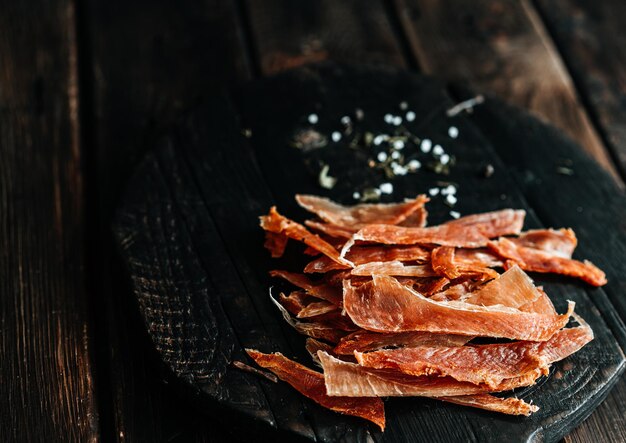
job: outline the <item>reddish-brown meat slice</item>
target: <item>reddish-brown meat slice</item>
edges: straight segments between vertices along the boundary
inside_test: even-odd
[[[456,380],[478,384],[486,384],[495,390],[505,380],[525,376],[538,370],[546,373],[549,365],[568,356],[577,351],[594,338],[590,328],[580,319],[581,327],[559,330],[546,342],[534,342],[522,341],[496,344],[459,346],[427,345],[369,352],[355,352],[354,355],[361,366],[377,369],[388,369],[397,370],[408,375],[419,376],[428,375],[452,377]]]
[[[486,246],[489,239],[506,235],[519,234],[523,225],[525,212],[521,210],[512,210],[511,209],[465,217],[442,225],[423,228],[415,228],[377,224],[367,225],[355,234],[343,247],[341,256],[344,257],[355,241],[365,241],[386,244],[435,244],[445,246],[476,248]]]
[[[574,308],[574,303],[570,301],[568,313],[558,316],[531,313],[500,305],[488,306],[480,306],[458,301],[436,301],[425,297],[412,289],[401,284],[393,277],[373,275],[373,281],[354,288],[349,281],[344,281],[344,309],[355,324],[361,328],[377,332],[429,331],[430,332],[495,337],[535,341],[545,341],[566,324]]]
[[[449,397],[438,397],[439,400],[465,406],[469,406],[490,411],[498,412],[511,415],[523,415],[528,416],[540,409],[536,405],[528,404],[524,400],[516,398],[501,398],[488,394],[478,394],[474,395]]]
[[[316,249],[333,260],[343,265],[352,266],[352,263],[347,260],[340,257],[338,251],[331,245],[317,235],[310,232],[303,226],[293,221],[288,219],[277,212],[276,208],[272,207],[268,215],[260,217],[261,222],[260,225],[265,230],[277,234],[282,234],[295,240],[300,241],[313,248]]]
[[[285,235],[268,231],[265,231],[265,241],[264,246],[270,253],[272,258],[277,258],[282,257],[286,248],[288,241],[288,237]]]
[[[429,251],[419,246],[371,246],[369,247],[353,247],[348,252],[346,258],[357,266],[372,262],[379,262],[398,261],[405,262],[409,261],[424,262],[430,259],[430,255]],[[347,269],[349,267],[340,265],[334,262],[327,257],[323,256],[309,263],[304,270],[305,273],[324,273],[332,270]]]
[[[301,291],[293,291],[287,297],[284,293],[280,293],[278,301],[292,314],[297,316],[311,301],[316,299]]]
[[[533,302],[539,298],[541,294],[534,285],[531,279],[519,267],[514,266],[498,277],[471,293],[464,300],[465,302],[477,305],[486,306],[500,305],[512,308],[516,308]]]
[[[300,310],[297,314],[297,318],[307,318],[319,316],[330,312],[337,311],[338,309],[337,305],[327,301],[323,300],[324,301],[312,302],[308,304]]]
[[[503,262],[496,255],[486,248],[475,248],[471,249],[465,248],[457,248],[455,251],[455,258],[460,260],[472,262],[481,264],[487,267],[503,267]]]
[[[405,265],[399,261],[392,261],[388,262],[371,262],[357,266],[352,270],[351,274],[357,276],[384,275],[411,277],[432,277],[436,275],[433,271],[430,265]]]
[[[325,393],[325,384],[323,375],[291,360],[278,353],[266,354],[247,348],[247,353],[253,358],[258,365],[271,371],[282,380],[288,383],[302,394],[328,409],[344,414],[360,417],[370,421],[379,426],[382,431],[385,427],[385,418],[383,401],[377,398],[331,397]]]
[[[435,334],[427,332],[411,332],[387,334],[361,330],[350,334],[342,338],[332,352],[339,355],[353,355],[355,351],[366,352],[389,347],[414,347],[423,345],[440,346],[462,346],[474,337],[467,336],[444,334]]]
[[[457,258],[455,252],[455,248],[448,246],[441,246],[434,249],[431,254],[432,260],[431,264],[434,271],[439,275],[444,276],[450,279],[454,279],[462,277],[471,277],[475,279],[483,281],[492,279],[497,277],[498,273],[480,262],[465,259]]]
[[[363,366],[378,369],[394,369],[409,375],[418,376],[448,376],[460,381],[469,382],[475,384],[486,384],[493,388],[497,387],[503,380],[522,376],[548,365],[546,361],[540,357],[538,342],[514,342],[513,343],[470,346],[422,346],[388,350],[380,350],[366,353],[355,352],[358,363]]]
[[[535,249],[539,249],[551,254],[565,258],[571,258],[574,251],[577,245],[577,239],[573,229],[561,229],[557,230],[551,229],[541,229],[537,230],[532,230],[521,233],[519,237],[509,239],[518,245]]]
[[[471,383],[458,381],[450,377],[412,376],[393,370],[366,368],[354,363],[343,361],[319,350],[318,355],[323,368],[327,394],[331,396],[364,397],[414,396],[433,397],[469,395],[492,392],[501,392],[520,387],[532,385],[540,376],[545,375],[544,371],[538,370],[521,377],[506,380],[495,388],[491,388],[486,385],[476,385]]]
[[[589,261],[582,262],[575,260],[561,257],[541,250],[520,246],[514,242],[506,238],[501,238],[498,240],[489,242],[487,246],[499,255],[518,265],[524,270],[545,273],[554,273],[579,278],[588,283],[594,286],[601,286],[607,283],[606,274]]]
[[[306,276],[304,274],[294,273],[282,270],[273,270],[269,272],[271,276],[281,278],[298,287],[305,290],[308,294],[323,300],[329,301],[337,306],[342,305],[342,297],[340,289],[330,284],[324,283],[314,283]]]
[[[373,223],[380,224],[397,224],[405,220],[410,216],[419,211],[422,211],[425,203],[429,200],[425,195],[419,195],[414,199],[404,203],[384,204],[361,204],[349,207],[338,204],[326,198],[309,195],[296,195],[297,202],[305,209],[315,214],[327,223],[341,227],[352,229],[357,229],[362,226]]]
[[[305,343],[305,347],[307,351],[310,355],[312,359],[317,365],[321,367],[321,363],[317,354],[318,351],[323,351],[333,355],[333,346],[328,344],[309,337],[307,338]]]
[[[351,229],[344,227],[339,226],[328,223],[323,223],[313,220],[306,220],[305,225],[322,233],[328,236],[333,237],[339,239],[348,239],[359,229]]]

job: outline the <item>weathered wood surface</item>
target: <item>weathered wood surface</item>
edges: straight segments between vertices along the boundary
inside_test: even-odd
[[[587,104],[590,114],[596,118],[603,134],[618,161],[617,166],[624,176],[626,169],[626,37],[623,26],[626,21],[626,3],[618,1],[558,0],[539,0],[535,3],[570,72],[578,87],[579,93]]]
[[[86,111],[87,138],[86,144],[90,191],[88,202],[92,225],[90,237],[92,274],[98,343],[96,358],[103,409],[102,435],[105,441],[218,441],[229,438],[229,431],[201,411],[174,387],[169,386],[138,314],[136,301],[128,297],[130,291],[126,276],[114,249],[111,228],[112,214],[131,173],[146,151],[150,150],[159,136],[186,109],[207,98],[210,91],[248,79],[250,72],[239,15],[233,2],[212,0],[195,6],[166,1],[124,1],[88,2],[82,11],[83,37],[86,48],[83,73],[91,100]]]
[[[562,311],[566,298],[577,301],[577,310],[593,325],[597,339],[569,360],[572,369],[564,373],[564,366],[557,364],[555,371],[562,373],[521,394],[542,405],[541,411],[529,419],[515,419],[419,399],[391,400],[386,404],[390,423],[384,435],[361,422],[325,411],[286,387],[235,370],[224,362],[244,358],[241,348],[252,346],[268,352],[278,350],[306,362],[300,337],[285,325],[268,300],[266,271],[274,266],[260,246],[263,240],[255,218],[275,202],[289,215],[298,214],[292,199],[295,192],[321,192],[316,183],[315,161],[305,166],[301,152],[289,146],[290,139],[312,108],[323,118],[320,127],[326,132],[340,116],[358,106],[366,112],[365,125],[377,130],[382,124],[382,115],[405,99],[418,116],[415,127],[427,116],[431,120],[419,129],[420,135],[439,141],[460,160],[449,179],[460,184],[458,210],[467,213],[503,207],[525,207],[530,210],[529,227],[567,224],[572,209],[564,208],[548,220],[533,199],[533,187],[511,179],[503,149],[530,150],[542,143],[559,144],[559,155],[578,149],[556,132],[522,114],[498,105],[489,105],[511,120],[494,136],[498,142],[497,154],[489,141],[489,122],[458,117],[453,121],[463,134],[454,142],[445,135],[450,122],[443,111],[453,103],[432,83],[404,73],[348,69],[331,64],[294,71],[253,85],[238,98],[239,114],[246,128],[252,129],[252,139],[246,140],[226,98],[219,98],[187,116],[143,163],[134,176],[116,225],[118,241],[134,282],[134,288],[152,340],[169,368],[204,396],[208,409],[219,405],[248,416],[249,430],[264,422],[279,431],[325,441],[338,439],[396,441],[428,435],[428,441],[495,440],[521,441],[540,437],[552,442],[566,434],[602,400],[624,365],[625,328],[617,316],[605,291],[562,279],[539,278]],[[341,201],[350,202],[353,188],[375,178],[367,171],[347,167],[335,169],[339,182],[330,195]],[[439,178],[427,172],[395,181],[396,199],[408,196]],[[589,247],[607,230],[606,219],[579,228],[580,243]],[[317,154],[331,164],[347,165],[351,150],[333,146]],[[559,176],[547,166],[535,172],[555,198]],[[448,210],[440,201],[430,205],[434,222],[446,218]],[[490,179],[480,178],[479,172],[486,162],[492,163],[498,172]],[[616,188],[609,177],[602,174],[592,177],[604,186]],[[588,185],[584,175],[569,186],[572,191]],[[597,207],[598,199],[581,201],[589,211]],[[593,160],[572,155],[576,165]],[[623,248],[626,240],[618,234],[613,240]],[[206,348],[219,345],[220,358]],[[497,138],[518,139],[519,146]],[[197,327],[203,324],[219,333]],[[531,128],[528,133],[517,128]]]
[[[246,1],[254,46],[261,70],[265,74],[271,74],[309,62],[325,60],[340,60],[346,62],[386,64],[400,66],[405,65],[400,43],[395,32],[382,0],[351,0],[339,2],[331,0],[296,2],[285,0],[273,0],[261,2],[253,0]]]
[[[84,178],[81,166],[77,57],[77,45],[74,24],[74,3],[69,1],[34,2],[9,2],[4,5],[0,18],[0,323],[0,390],[3,404],[0,410],[0,441],[98,441],[99,425],[91,357],[93,350],[92,331],[88,310],[90,294],[86,291],[84,249]]]
[[[579,99],[570,76],[560,56],[546,32],[545,28],[531,3],[526,0],[513,1],[493,0],[436,1],[432,0],[394,0],[397,9],[413,51],[423,71],[448,81],[466,83],[479,92],[492,92],[510,103],[529,109],[548,122],[554,124],[572,137],[619,180],[615,167]]]

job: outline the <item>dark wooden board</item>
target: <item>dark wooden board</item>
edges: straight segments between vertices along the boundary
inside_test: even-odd
[[[68,441],[94,442],[99,440],[99,415],[92,362],[93,340],[89,310],[90,293],[86,289],[85,267],[84,192],[80,137],[76,28],[74,21],[75,3],[71,1],[5,2],[0,13],[0,159],[0,393],[3,403],[0,409],[0,442],[37,441],[61,442]]]
[[[460,159],[448,180],[459,183],[459,212],[468,213],[504,207],[525,207],[529,212],[527,227],[570,224],[566,208],[556,212],[549,219],[507,164],[506,150],[509,145],[529,156],[556,143],[567,153],[578,148],[557,132],[522,113],[490,101],[486,104],[511,121],[491,135],[491,122],[459,116],[453,119],[461,134],[454,142],[445,135],[451,121],[442,112],[453,103],[435,81],[400,71],[321,64],[289,72],[239,89],[235,99],[218,94],[205,105],[187,114],[136,171],[118,215],[115,231],[149,333],[159,354],[187,392],[195,392],[208,410],[220,409],[225,421],[245,416],[235,422],[243,435],[260,430],[269,438],[276,433],[320,440],[431,441],[496,441],[557,440],[582,421],[605,396],[624,366],[624,326],[608,298],[616,294],[563,279],[538,277],[562,311],[568,298],[577,302],[577,311],[593,326],[597,339],[567,361],[556,365],[550,378],[518,394],[539,404],[542,409],[531,418],[513,418],[421,399],[390,399],[386,404],[389,426],[383,435],[361,420],[327,412],[283,384],[275,384],[232,368],[227,362],[245,358],[241,348],[254,347],[266,352],[278,350],[305,363],[310,363],[303,350],[303,339],[287,327],[269,302],[267,270],[280,265],[271,261],[261,246],[263,238],[256,219],[274,203],[295,219],[303,215],[293,202],[295,192],[320,192],[350,203],[353,187],[374,179],[369,171],[352,167],[345,149],[328,147],[318,159],[332,160],[339,183],[330,193],[317,187],[315,168],[304,164],[302,154],[288,145],[294,130],[303,126],[305,116],[314,111],[320,115],[322,131],[330,131],[341,116],[359,107],[365,111],[365,126],[381,130],[383,113],[394,112],[404,99],[417,114],[418,135],[442,141],[447,150]],[[428,172],[395,180],[395,200],[422,191],[442,178]],[[580,242],[590,255],[596,240],[614,226],[610,220],[579,227]],[[552,168],[533,169],[555,199],[559,177]],[[582,179],[568,183],[568,190],[590,208],[598,208],[598,200],[582,201],[586,194],[578,191],[592,185]],[[430,204],[433,223],[447,218],[448,210],[439,200]],[[626,244],[624,232],[612,228],[614,248],[616,255]],[[612,186],[617,200],[625,200],[606,175],[599,175],[597,187]],[[488,180],[479,175],[487,162],[495,165],[496,173]],[[242,128],[252,129],[252,139],[242,136]],[[619,283],[619,276],[609,267],[609,278]],[[515,129],[532,125],[530,134]]]

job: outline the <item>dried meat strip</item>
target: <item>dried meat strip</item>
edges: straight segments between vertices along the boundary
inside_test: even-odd
[[[390,261],[388,262],[372,262],[360,265],[351,270],[351,274],[357,276],[383,275],[412,277],[430,277],[437,276],[430,265],[406,265],[399,261]]]
[[[385,427],[385,417],[383,401],[377,398],[333,397],[326,394],[325,383],[323,375],[285,357],[281,353],[265,354],[248,348],[246,353],[260,366],[273,372],[277,377],[286,382],[302,394],[326,408],[344,414],[363,418],[372,422],[379,426],[382,431]]]
[[[483,281],[492,279],[497,277],[498,273],[482,263],[483,262],[459,258],[456,257],[456,248],[448,246],[441,246],[434,249],[431,254],[432,262],[431,260],[432,269],[439,275],[444,276],[450,279],[456,279],[462,277],[471,277]]]
[[[341,306],[342,300],[341,290],[339,288],[327,283],[314,283],[305,274],[294,273],[282,270],[273,270],[269,272],[271,276],[281,278],[298,287],[305,290],[309,295],[331,302],[337,306]]]
[[[574,251],[577,245],[577,237],[572,229],[540,229],[536,230],[531,230],[521,233],[519,237],[509,239],[518,245],[534,249],[538,249],[563,258],[571,258]]]
[[[303,242],[308,246],[314,248],[338,263],[352,267],[352,263],[340,256],[338,251],[330,244],[317,235],[313,234],[300,224],[288,219],[277,212],[276,208],[272,207],[268,215],[260,217],[261,222],[260,225],[265,230],[277,234],[282,234],[292,239]]]
[[[526,312],[500,305],[488,306],[480,306],[458,301],[438,301],[427,298],[391,277],[374,275],[372,281],[354,288],[349,281],[344,281],[344,309],[355,324],[363,329],[379,332],[427,331],[431,332],[506,338],[535,341],[545,341],[566,324],[574,308],[574,303],[570,301],[567,313],[557,316]]]
[[[353,355],[355,351],[364,352],[372,351],[389,347],[399,348],[420,346],[424,345],[437,346],[461,346],[470,341],[474,337],[468,336],[445,334],[436,334],[428,332],[419,332],[389,333],[387,334],[361,330],[350,334],[342,338],[333,350],[336,355]]]
[[[386,262],[390,261],[413,262],[427,262],[430,258],[430,252],[423,247],[410,245],[412,246],[384,246],[354,247],[348,252],[346,258],[357,266],[372,262]],[[327,257],[324,256],[310,262],[304,269],[304,273],[325,273],[333,270],[348,269],[348,267],[340,265],[333,261]]]
[[[413,199],[403,203],[385,204],[361,204],[353,206],[344,206],[322,197],[307,195],[296,195],[296,201],[305,209],[315,214],[321,219],[332,225],[349,229],[355,229],[368,224],[398,224],[417,213],[425,212],[424,205],[429,199],[424,195],[420,195]],[[418,220],[425,219],[425,215],[420,214]],[[417,218],[412,217],[410,222],[415,223]]]
[[[505,258],[510,262],[516,264],[526,271],[530,271],[544,273],[554,273],[578,278],[594,286],[601,286],[607,283],[607,281],[605,273],[589,261],[582,262],[564,257],[540,250],[518,245],[513,241],[506,238],[501,238],[496,241],[489,241],[488,247],[501,256]]]
[[[404,244],[408,245],[421,244],[432,244],[458,247],[477,248],[486,246],[489,239],[507,235],[519,234],[523,226],[525,211],[508,209],[494,212],[464,217],[457,220],[436,226],[423,228],[416,228],[377,224],[367,225],[356,233],[343,247],[341,256],[344,257],[355,241],[363,241],[387,244]]]
[[[436,399],[443,401],[464,406],[468,406],[490,411],[502,413],[510,415],[521,415],[528,416],[540,409],[536,405],[528,404],[524,400],[516,398],[502,398],[487,394],[470,395],[449,397],[439,397]]]

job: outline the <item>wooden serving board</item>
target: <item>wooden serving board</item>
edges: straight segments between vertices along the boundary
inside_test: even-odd
[[[586,418],[607,394],[624,368],[626,302],[623,297],[626,271],[626,200],[607,174],[574,143],[556,130],[490,97],[471,113],[448,118],[444,111],[466,95],[458,90],[454,100],[436,81],[402,71],[326,64],[305,67],[245,86],[232,95],[219,94],[186,115],[138,167],[119,210],[114,229],[119,247],[133,282],[134,293],[154,346],[180,387],[190,393],[212,414],[220,414],[226,426],[236,426],[243,438],[333,441],[557,441]],[[314,111],[321,119],[316,127],[325,135],[340,128],[339,119],[360,107],[365,115],[361,126],[373,131],[385,130],[384,113],[399,113],[398,104],[405,100],[417,118],[406,126],[417,135],[443,145],[458,161],[447,178],[426,170],[393,179],[394,193],[386,199],[397,201],[426,191],[438,181],[458,183],[456,211],[466,214],[504,208],[525,208],[528,212],[526,228],[572,226],[579,236],[578,258],[589,258],[607,272],[610,283],[599,290],[572,279],[535,275],[562,313],[568,300],[576,301],[576,311],[591,324],[597,338],[580,352],[553,367],[551,374],[532,387],[514,393],[541,406],[533,417],[512,417],[419,398],[390,399],[385,403],[388,425],[384,434],[363,420],[332,413],[311,402],[283,382],[277,384],[230,366],[234,359],[252,364],[243,348],[255,348],[265,352],[279,351],[312,367],[301,337],[286,324],[270,301],[268,270],[275,268],[301,269],[302,261],[295,253],[275,262],[262,247],[263,235],[257,219],[274,204],[287,216],[302,221],[305,215],[292,198],[297,193],[323,194],[344,203],[354,204],[353,191],[382,180],[371,169],[358,166],[352,150],[338,143],[305,154],[291,145],[295,131],[310,126],[305,118]],[[316,177],[321,163],[327,163],[338,182],[331,191],[320,188]],[[437,198],[429,204],[431,224],[448,220],[450,209]],[[459,138],[452,139],[446,134],[451,124],[459,129]],[[494,166],[494,175],[486,179],[483,174],[486,164]],[[558,174],[557,169],[565,166],[573,175]]]

